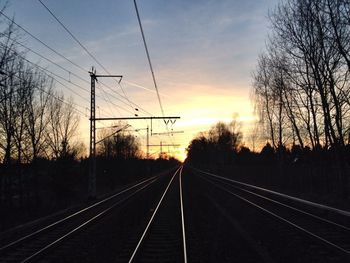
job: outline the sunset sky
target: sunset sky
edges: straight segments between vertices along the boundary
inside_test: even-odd
[[[258,54],[263,48],[268,32],[268,11],[274,7],[278,0],[174,0],[170,1],[158,0],[138,0],[138,6],[164,109],[165,116],[181,116],[172,128],[176,131],[184,131],[184,133],[171,136],[152,136],[151,144],[168,143],[182,144],[176,151],[170,147],[174,154],[182,160],[185,155],[185,149],[192,138],[219,121],[230,122],[234,114],[238,112],[246,137],[254,117],[250,99],[251,85],[251,74],[255,67]],[[124,75],[122,85],[129,100],[156,116],[162,116],[153,84],[132,0],[79,1],[75,0],[42,0],[71,31],[107,69],[110,73]],[[10,16],[14,16],[16,22],[50,46],[84,68],[85,73],[56,55],[22,31],[18,31],[22,43],[90,82],[88,71],[92,65],[96,67],[98,73],[105,73],[65,31],[52,17],[37,0],[11,0],[5,13]],[[72,96],[79,109],[85,113],[81,115],[79,137],[88,145],[88,129],[89,85],[64,71],[56,66],[28,51],[27,55],[28,59],[71,81],[64,83],[82,96],[80,97],[56,82],[55,88],[62,91],[66,97]],[[128,101],[118,95],[123,95],[121,88],[112,80],[103,79],[102,82],[113,88],[113,92],[97,84],[97,117],[128,117],[136,113]],[[135,130],[144,128],[150,123],[145,121],[129,122]],[[154,132],[166,132],[163,121],[154,122]],[[136,135],[140,138],[143,148],[145,145],[145,131],[141,130]],[[86,92],[79,89],[71,83],[83,86]],[[151,152],[157,154],[159,147],[152,147]],[[139,116],[150,116],[145,112],[139,110]],[[111,125],[107,123],[98,123],[98,127]]]

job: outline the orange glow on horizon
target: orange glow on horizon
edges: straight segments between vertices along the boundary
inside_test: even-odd
[[[176,131],[182,131],[185,133],[177,134],[170,136],[150,136],[150,144],[158,144],[161,142],[171,144],[181,144],[175,149],[172,147],[169,148],[169,156],[173,156],[183,162],[187,156],[185,151],[191,140],[197,136],[201,132],[207,131],[219,121],[227,123],[231,122],[236,113],[238,121],[242,123],[241,129],[244,134],[248,134],[252,123],[257,119],[253,114],[251,104],[249,97],[242,94],[237,94],[231,90],[231,92],[226,91],[225,94],[197,94],[198,87],[183,92],[187,95],[185,99],[174,100],[170,101],[165,100],[168,106],[165,110],[167,116],[179,116],[182,118],[177,120],[175,124],[168,127]],[[144,128],[142,131],[132,133],[139,138],[141,145],[141,150],[146,154],[146,132]],[[80,128],[82,129],[81,135],[86,145],[88,145],[88,133],[89,121],[82,120]],[[146,121],[129,121],[133,129],[141,129],[151,124]],[[165,127],[163,121],[153,123],[153,132],[165,132]],[[98,126],[106,126],[111,125],[111,123],[99,123]],[[153,147],[150,152],[159,151],[159,148]],[[105,106],[101,100],[100,105],[101,110]],[[182,92],[174,96],[185,96]],[[158,105],[152,104],[152,107],[156,109]],[[249,146],[246,141],[245,145]],[[167,148],[162,149],[167,151]]]

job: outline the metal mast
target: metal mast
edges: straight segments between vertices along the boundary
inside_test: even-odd
[[[95,199],[96,197],[96,121],[97,119],[95,113],[96,115],[95,84],[96,82],[98,77],[105,77],[120,78],[121,81],[122,76],[120,75],[96,75],[96,71],[93,67],[92,69],[93,70],[89,72],[91,80],[91,93],[90,116],[90,144],[89,167],[89,184],[88,188],[89,196],[90,199]]]
[[[89,166],[89,184],[88,186],[89,198],[94,199],[96,196],[96,128],[95,111],[96,113],[95,106],[95,90],[96,72],[93,67],[91,73],[90,71],[91,83],[91,93],[90,114],[90,145]]]

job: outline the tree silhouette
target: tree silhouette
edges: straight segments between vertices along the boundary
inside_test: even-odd
[[[234,120],[230,124],[226,124],[222,122],[219,122],[212,127],[207,133],[201,133],[194,139],[190,143],[187,149],[187,160],[196,163],[202,162],[209,163],[229,163],[233,161],[235,155],[238,151],[242,141],[242,134],[239,130],[238,122]]]

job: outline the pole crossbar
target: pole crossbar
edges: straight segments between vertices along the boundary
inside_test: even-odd
[[[95,78],[102,77],[114,77],[121,78],[124,76],[120,75],[98,75],[94,74]]]
[[[181,118],[177,116],[163,117],[154,117],[150,116],[152,117],[106,117],[96,118],[94,119],[100,121],[117,120],[146,120],[163,119],[179,119]]]
[[[167,146],[171,146],[180,147],[180,144],[149,144],[148,146],[152,147]]]
[[[90,114],[90,150],[89,161],[90,165],[89,170],[89,198],[94,199],[96,198],[96,144],[99,143],[105,139],[101,140],[96,143],[96,121],[126,120],[150,120],[151,124],[150,129],[150,134],[152,137],[153,130],[153,126],[152,121],[154,120],[161,119],[169,121],[173,124],[177,121],[175,120],[181,118],[177,116],[165,116],[159,117],[155,116],[145,117],[112,117],[96,118],[96,107],[95,90],[96,86],[95,83],[99,80],[96,78],[106,78],[104,77],[120,78],[119,83],[122,79],[123,75],[96,75],[96,71],[93,67],[89,72],[91,80],[91,91]],[[147,125],[147,160],[149,157],[149,147],[154,145],[149,145],[149,128]],[[161,153],[163,146],[181,146],[179,145],[162,145],[162,142],[161,145],[156,145],[161,147]],[[109,137],[119,132],[119,130],[109,136]]]
[[[88,186],[89,198],[94,199],[96,198],[96,119],[96,91],[95,91],[97,79],[99,77],[106,77],[119,78],[119,84],[122,79],[123,75],[96,75],[96,71],[93,67],[89,72],[91,80],[91,90],[90,113],[90,137],[89,170],[89,182]],[[98,141],[98,143],[102,141]]]
[[[170,131],[168,132],[154,133],[152,134],[155,135],[162,135],[173,134],[177,134],[184,133],[184,131]]]

